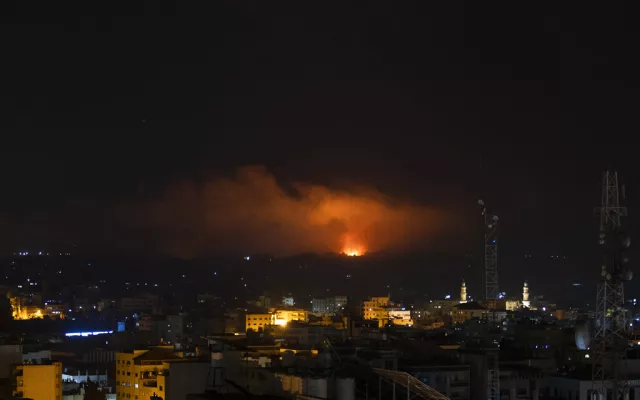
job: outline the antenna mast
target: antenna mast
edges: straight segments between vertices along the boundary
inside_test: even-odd
[[[486,304],[492,303],[491,307],[493,311],[493,315],[491,319],[491,325],[495,324],[495,315],[496,301],[499,295],[498,286],[498,254],[497,231],[498,217],[488,213],[483,200],[478,200],[482,215],[484,219],[484,274],[483,278],[485,289],[484,297]],[[500,400],[499,368],[498,353],[497,349],[486,349],[485,355],[486,359],[486,394],[488,400]]]
[[[498,283],[498,245],[497,241],[498,235],[497,229],[498,221],[498,216],[490,214],[487,211],[483,200],[478,200],[484,220],[484,282],[485,290],[484,299],[487,301],[493,301],[497,299],[499,294]]]
[[[595,331],[592,349],[594,357],[592,375],[592,384],[593,398],[598,400],[610,398],[614,400],[627,399],[629,393],[625,370],[623,370],[629,333],[624,297],[624,281],[632,279],[632,273],[627,264],[628,260],[623,252],[630,246],[629,238],[625,233],[622,226],[621,217],[627,216],[627,207],[620,206],[618,180],[617,172],[606,171],[603,175],[602,200],[602,206],[598,209],[600,216],[600,226],[599,243],[603,246],[604,259],[601,272],[601,279],[597,289],[595,321]],[[609,388],[611,389],[611,396],[606,396]]]

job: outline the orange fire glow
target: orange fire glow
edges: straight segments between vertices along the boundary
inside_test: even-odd
[[[343,241],[344,243],[342,254],[352,257],[362,256],[366,253],[366,249],[363,244],[359,242],[350,236],[346,236]]]
[[[214,251],[233,251],[244,254],[259,253],[286,255],[314,252],[338,252],[345,256],[358,257],[386,251],[398,251],[415,246],[422,250],[429,239],[443,232],[443,215],[440,210],[389,197],[372,188],[359,186],[344,191],[316,184],[288,182],[286,189],[264,167],[254,166],[239,169],[234,177],[214,177],[203,183],[184,181],[171,185],[149,203],[145,196],[142,200],[123,204],[118,213],[118,218],[133,236],[140,230],[150,232],[150,245],[155,249],[182,257],[188,258]]]

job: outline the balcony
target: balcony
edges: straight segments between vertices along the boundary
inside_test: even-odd
[[[143,387],[156,388],[157,386],[157,380],[155,379],[146,379],[142,381],[142,385]]]

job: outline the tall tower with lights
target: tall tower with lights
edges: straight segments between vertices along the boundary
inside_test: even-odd
[[[484,272],[485,300],[490,301],[496,300],[499,294],[498,281],[498,233],[497,229],[498,221],[498,216],[494,215],[488,213],[483,200],[478,200],[481,209],[481,213],[484,219]]]
[[[465,281],[463,280],[461,285],[460,294],[460,303],[466,303],[467,301],[467,290]]]
[[[523,287],[522,298],[523,296],[522,303],[523,307],[525,307],[530,308],[529,291],[528,283],[529,282],[525,281]]]
[[[495,310],[497,300],[499,295],[498,280],[498,235],[497,226],[499,217],[488,213],[483,200],[478,201],[484,221],[484,272],[483,281],[485,289],[484,298],[487,303],[492,302],[492,309]],[[496,348],[486,350],[487,375],[486,376],[486,391],[487,399],[492,400],[500,400],[500,384],[498,352]],[[495,321],[495,314],[492,320]]]
[[[620,206],[619,195],[618,177],[616,172],[607,171],[603,174],[602,205],[598,210],[600,215],[600,225],[599,242],[603,249],[603,261],[600,282],[597,288],[596,309],[594,325],[595,329],[592,347],[593,360],[592,379],[592,390],[596,399],[627,399],[629,394],[626,372],[623,367],[629,336],[629,328],[624,299],[624,281],[631,280],[632,275],[625,252],[631,243],[623,227],[622,218],[627,215],[627,207]],[[611,389],[610,396],[607,389]],[[624,200],[624,187],[622,192]]]

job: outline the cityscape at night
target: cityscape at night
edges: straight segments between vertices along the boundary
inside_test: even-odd
[[[629,4],[600,4],[598,8],[557,4],[445,2],[285,3],[225,0],[206,3],[140,3],[81,10],[53,3],[36,10],[14,4],[3,17],[5,81],[0,96],[0,183],[0,400],[202,400],[206,399],[391,400],[640,400],[640,280],[634,278],[640,234],[640,164],[635,141],[639,56],[632,50],[639,39]]]

